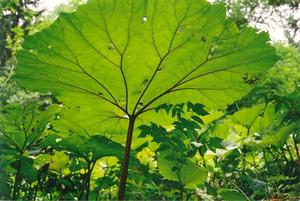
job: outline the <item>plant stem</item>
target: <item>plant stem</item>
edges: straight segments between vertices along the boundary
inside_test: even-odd
[[[266,166],[268,172],[270,172],[270,165],[266,155],[266,153],[267,152],[263,151],[263,156]]]
[[[184,190],[183,186],[180,182],[180,200],[183,200]]]
[[[84,192],[86,188],[86,184],[89,170],[90,164],[89,160],[87,163],[88,163],[87,166],[87,172],[85,169],[84,179],[83,183],[81,187],[80,194],[79,192],[78,200],[82,200],[82,198],[84,194]]]
[[[90,190],[90,185],[91,175],[96,163],[96,161],[94,161],[89,169],[87,181],[86,188],[86,200],[89,200]]]
[[[297,145],[296,138],[296,133],[295,133],[293,134],[292,135],[293,140],[295,151],[296,151],[297,159],[300,160],[300,153]]]
[[[38,192],[41,179],[41,175],[40,177],[38,174],[37,183],[35,187],[33,197],[33,201],[35,201],[37,196],[37,192]]]
[[[81,191],[78,197],[78,200],[82,200],[83,196],[84,196],[84,192],[86,192],[85,197],[86,200],[90,199],[89,198],[90,184],[90,180],[91,174],[93,170],[96,163],[96,161],[90,162],[92,161],[87,161],[87,172],[86,172],[84,180]]]
[[[21,161],[21,157],[20,159],[17,163],[17,170],[14,184],[13,189],[12,200],[16,200],[18,196],[19,188],[20,177]]]
[[[286,143],[286,148],[290,156],[292,162],[294,162],[295,161],[293,157],[293,154],[292,154],[290,149],[288,143]]]
[[[118,200],[124,200],[125,198],[125,192],[127,176],[129,164],[131,147],[133,133],[134,127],[135,122],[136,118],[135,116],[130,116],[129,119],[129,123],[127,132],[126,143],[124,154],[124,158],[122,166],[120,179],[118,196]]]
[[[240,193],[242,193],[247,200],[250,201],[249,197],[245,194],[243,190],[237,186],[234,182],[231,182],[231,184],[233,184]]]

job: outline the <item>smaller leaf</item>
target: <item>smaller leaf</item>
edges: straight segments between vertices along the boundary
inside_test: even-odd
[[[190,102],[187,103],[188,111],[190,111],[191,110],[197,114],[201,116],[205,116],[209,114],[204,108],[205,106],[202,104],[198,103],[194,104]]]
[[[69,157],[62,151],[58,152],[56,152],[53,156],[50,164],[49,169],[53,170],[59,173],[60,173],[66,168],[68,163],[69,163]]]
[[[137,128],[141,130],[140,136],[138,137],[145,137],[151,133],[151,127],[146,125],[142,125]]]
[[[9,177],[1,172],[0,175],[0,197],[9,197],[10,192],[9,181]]]
[[[191,118],[201,124],[204,125],[204,124],[203,120],[199,117],[195,115],[192,115]]]
[[[37,171],[33,166],[33,160],[29,158],[23,157],[21,159],[21,166],[20,173],[23,178],[25,178],[26,181],[30,183],[34,182],[36,180],[37,176]]]
[[[266,145],[270,145],[268,144],[274,145],[278,147],[282,147],[286,141],[288,137],[294,130],[296,126],[296,124],[294,123],[291,124],[286,126],[282,126],[279,130],[271,133],[269,133],[263,136],[263,138],[262,143]]]
[[[169,151],[163,151],[165,152],[160,152],[160,154],[157,159],[158,167],[160,174],[165,178],[172,181],[177,181],[177,182],[181,181],[183,185],[187,188],[195,188],[195,186],[202,183],[206,180],[207,176],[207,170],[204,168],[198,166],[188,159],[182,159],[182,165],[180,168],[175,164],[179,162],[179,161],[172,160],[168,160],[167,157],[173,154]],[[177,171],[179,171],[179,175],[178,177]]]
[[[246,197],[244,195],[237,191],[232,189],[226,189],[222,188],[224,189],[219,189],[218,191],[219,195],[223,198],[224,201],[247,201]]]
[[[225,149],[225,147],[220,143],[224,140],[221,138],[217,137],[213,137],[209,139],[208,145],[207,145],[210,150],[215,151],[216,151],[217,147],[219,149]]]

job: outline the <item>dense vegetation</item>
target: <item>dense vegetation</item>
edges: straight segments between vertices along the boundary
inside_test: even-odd
[[[1,44],[0,165],[0,199],[23,200],[226,200],[294,200],[300,199],[300,134],[300,59],[297,22],[290,20],[286,28],[287,44],[271,43],[267,34],[248,27],[246,23],[255,21],[254,17],[255,8],[276,9],[283,5],[288,6],[293,14],[298,8],[296,1],[222,1],[226,4],[210,4],[203,0],[169,1],[91,0],[75,9],[82,2],[75,1],[59,10],[75,12],[61,13],[58,18],[47,18],[33,7],[39,1],[5,0],[0,2]]]

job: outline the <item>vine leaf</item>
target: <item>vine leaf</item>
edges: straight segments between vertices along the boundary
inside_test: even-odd
[[[152,118],[155,112],[151,109],[164,103],[193,102],[200,102],[209,108],[222,108],[245,94],[250,90],[251,86],[243,81],[244,75],[259,75],[272,66],[277,60],[274,49],[266,43],[269,39],[266,33],[257,34],[255,30],[250,28],[241,31],[230,21],[226,19],[224,5],[211,5],[203,0],[170,1],[112,0],[91,0],[73,13],[62,13],[56,21],[49,27],[35,34],[26,37],[22,48],[17,54],[17,66],[15,79],[28,89],[54,93],[64,104],[77,109],[76,115],[80,122],[93,134],[100,131],[116,134],[120,133],[125,134],[124,129],[128,124],[129,117],[133,115],[138,117],[135,124],[136,126],[145,120]]]

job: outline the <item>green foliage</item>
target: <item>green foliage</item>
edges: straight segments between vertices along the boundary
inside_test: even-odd
[[[24,179],[28,184],[32,184],[37,178],[37,170],[33,166],[34,160],[29,156],[33,156],[41,151],[41,149],[38,144],[48,133],[50,126],[49,122],[56,118],[56,113],[60,110],[54,105],[49,107],[45,105],[30,104],[28,105],[11,105],[1,108],[0,119],[0,142],[1,146],[0,153],[1,161],[0,165],[2,170],[0,174],[16,174],[14,185],[5,188],[12,188],[12,192],[11,199],[17,199],[19,192],[19,188],[20,182]],[[0,195],[10,197],[7,190]]]
[[[268,38],[266,34],[257,34],[250,28],[241,31],[230,21],[226,20],[225,11],[222,5],[213,6],[203,1],[167,2],[129,1],[115,2],[92,0],[73,13],[62,13],[58,19],[49,27],[38,33],[26,37],[22,49],[17,53],[18,64],[15,78],[28,89],[43,92],[51,91],[59,100],[70,108],[78,109],[77,118],[88,133],[97,133],[101,129],[103,133],[124,135],[127,128],[125,153],[121,172],[118,199],[124,200],[128,167],[134,126],[152,118],[153,109],[164,103],[172,104],[181,101],[187,101],[185,97],[189,97],[190,101],[196,101],[200,99],[207,107],[224,109],[227,104],[240,97],[250,90],[252,83],[248,81],[271,67],[277,59],[273,48],[266,44]],[[172,110],[172,117],[180,117],[182,113],[182,105],[175,105],[179,107]],[[190,105],[189,109],[201,114],[203,105]],[[203,124],[200,118],[195,115],[191,118]],[[118,142],[124,142],[119,136]],[[187,119],[186,124],[192,123]],[[233,59],[237,57],[241,60]]]
[[[34,22],[36,18],[40,13],[34,12],[30,7],[37,5],[37,0],[24,0],[26,1],[18,0],[3,0],[0,4],[0,25],[1,23],[0,32],[0,64],[1,68],[5,66],[6,62],[13,56],[16,50],[17,45],[15,44],[20,44],[22,38],[24,34],[28,33],[30,27]]]
[[[17,53],[17,71],[14,77],[23,86],[38,93],[28,93],[16,89],[10,78],[14,72],[14,68],[6,68],[0,80],[3,100],[0,111],[0,199],[23,200],[108,200],[123,199],[120,195],[124,173],[120,169],[128,171],[126,187],[126,199],[135,200],[254,200],[297,199],[299,195],[299,118],[300,110],[298,82],[298,53],[296,48],[275,45],[277,51],[268,44],[268,35],[245,27],[241,30],[230,20],[226,19],[224,5],[211,5],[204,1],[195,0],[179,1],[134,1],[91,0],[72,13],[62,13],[48,28],[38,31],[44,24],[25,38],[23,46]],[[16,39],[5,39],[13,55],[25,31],[19,27],[14,30]],[[76,10],[79,0],[74,0],[69,6],[59,8],[56,13]],[[268,5],[280,6],[284,1],[266,1]],[[256,1],[245,1],[250,9],[258,5]],[[36,13],[31,13],[29,21],[35,19]],[[4,1],[14,3],[19,1]]]
[[[284,35],[280,40],[283,38],[290,44],[298,48],[299,49],[300,42],[298,37],[299,33],[299,20],[297,16],[299,12],[299,0],[216,0],[213,2],[220,2],[225,3],[228,11],[229,17],[236,22],[239,27],[243,28],[247,27],[250,22],[252,27],[253,26],[260,28],[263,30],[267,30],[270,32],[274,31],[278,26],[281,29],[283,29]]]
[[[300,77],[299,68],[300,60],[300,56],[299,49],[293,46],[289,45],[290,46],[285,46],[282,44],[275,44],[276,49],[280,59],[268,73],[268,74],[265,79],[267,84],[273,88],[278,94],[282,96],[292,92],[296,89],[299,84]]]

